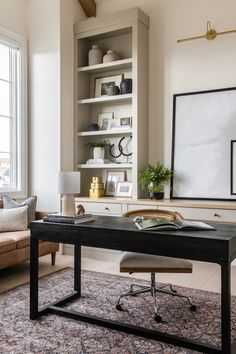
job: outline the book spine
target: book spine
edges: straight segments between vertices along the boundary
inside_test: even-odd
[[[74,222],[75,224],[74,219],[62,218],[55,218],[49,217],[51,218],[44,218],[43,220],[46,222],[62,223],[74,224]]]

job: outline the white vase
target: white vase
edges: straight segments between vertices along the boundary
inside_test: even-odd
[[[105,149],[101,147],[94,147],[93,150],[93,158],[96,160],[100,159],[104,159],[105,153]]]
[[[103,63],[111,62],[113,61],[120,60],[120,56],[114,51],[113,50],[109,50],[108,49],[107,54],[106,53],[103,57]]]
[[[96,45],[93,45],[91,49],[89,50],[88,57],[88,65],[94,65],[102,63],[103,53],[101,49]]]

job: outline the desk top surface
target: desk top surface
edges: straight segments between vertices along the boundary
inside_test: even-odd
[[[156,237],[163,235],[172,235],[176,237],[189,237],[193,238],[223,241],[229,241],[235,239],[236,241],[236,224],[216,223],[206,223],[213,226],[217,229],[215,230],[154,230],[156,231],[145,230],[139,231],[135,225],[132,219],[128,218],[109,216],[99,216],[95,215],[95,220],[90,222],[78,224],[72,224],[56,223],[39,221],[35,221],[31,223],[31,228],[32,232],[36,231],[55,230],[64,232],[66,230],[81,231],[79,230],[90,231],[97,230],[118,231],[122,231],[126,233],[134,233],[146,235],[146,234]]]

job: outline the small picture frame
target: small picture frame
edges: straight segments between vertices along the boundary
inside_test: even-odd
[[[118,182],[117,185],[116,192],[115,196],[120,197],[132,197],[132,182],[125,181],[127,182]]]
[[[131,127],[132,125],[132,117],[121,117],[120,120],[120,126],[122,127],[126,126],[124,127]]]
[[[107,89],[110,85],[114,83],[114,85],[120,87],[120,84],[123,78],[123,76],[122,74],[118,74],[120,75],[109,76],[95,79],[95,97],[107,96]]]
[[[117,185],[118,182],[121,182],[125,181],[126,171],[109,171],[107,172],[106,189],[106,195],[109,196],[115,196]]]
[[[111,127],[111,121],[113,118],[114,113],[113,112],[109,112],[107,113],[102,113],[98,114],[98,122],[99,130],[109,130]]]

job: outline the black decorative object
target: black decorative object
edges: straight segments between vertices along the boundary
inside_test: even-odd
[[[114,82],[110,84],[107,88],[107,95],[109,96],[118,95],[120,94],[120,90],[118,86],[116,86]]]
[[[123,140],[127,137],[123,136],[119,141],[118,145],[119,153],[116,155],[114,155],[112,151],[115,145],[116,144],[112,144],[110,147],[110,154],[114,159],[118,158],[122,155],[128,157],[132,155],[132,151],[131,153],[126,153],[128,154],[125,153],[123,148],[121,144],[122,144]],[[130,139],[132,139],[132,136],[130,136]]]
[[[124,79],[121,82],[120,86],[120,90],[121,94],[127,94],[132,93],[132,79],[128,78]]]
[[[114,159],[115,157],[115,159],[120,157],[122,154],[122,153],[119,149],[119,154],[118,155],[114,155],[112,151],[113,147],[114,149],[115,144],[112,144],[110,147],[110,154]]]
[[[118,148],[122,155],[126,156],[127,157],[132,155],[132,152],[127,154],[123,152],[125,151],[124,150],[121,144],[122,142],[125,138],[126,137],[122,137],[119,142],[118,144]],[[132,137],[133,136],[129,137],[132,138]]]
[[[97,123],[91,123],[90,125],[89,123],[88,130],[89,131],[95,131],[99,130],[99,127]]]
[[[164,197],[164,192],[151,192],[149,191],[148,193],[149,199],[163,199]]]

